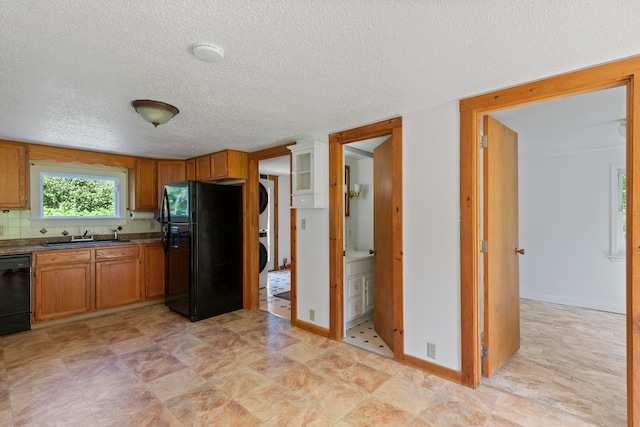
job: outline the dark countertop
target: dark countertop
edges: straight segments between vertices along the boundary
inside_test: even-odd
[[[75,248],[84,248],[126,245],[152,243],[161,241],[161,236],[157,233],[148,233],[146,234],[122,234],[120,238],[128,241],[114,242],[112,241],[103,243],[89,242],[85,243],[81,242],[65,245],[45,246],[46,243],[51,243],[70,240],[68,238],[63,240],[59,239],[20,239],[0,241],[0,255],[16,254],[21,253],[30,253],[40,251],[65,250]],[[108,238],[98,238],[97,236],[96,240],[108,240]]]

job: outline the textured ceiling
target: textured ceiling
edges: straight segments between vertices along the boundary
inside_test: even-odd
[[[509,0],[326,0],[266,0],[174,1],[0,0],[0,138],[152,157],[186,158],[228,148],[250,151],[286,143],[307,136],[335,132],[488,91],[638,54],[640,44],[640,2],[631,0],[530,0],[522,3]],[[171,103],[181,110],[171,122],[156,128],[142,120],[129,105],[131,100],[149,98]],[[191,53],[191,45],[201,42],[216,43],[226,51],[225,61],[217,64],[200,63]]]

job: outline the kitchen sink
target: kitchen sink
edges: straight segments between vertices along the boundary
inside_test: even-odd
[[[131,240],[123,239],[106,239],[104,240],[81,240],[73,241],[55,242],[45,243],[42,245],[48,247],[61,246],[87,245],[103,244],[116,243],[124,242],[128,242]]]

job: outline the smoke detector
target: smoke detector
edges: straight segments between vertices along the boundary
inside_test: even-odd
[[[221,61],[224,57],[224,53],[223,49],[217,46],[212,44],[202,43],[198,43],[193,46],[193,52],[194,56],[204,62],[213,63],[217,63]]]

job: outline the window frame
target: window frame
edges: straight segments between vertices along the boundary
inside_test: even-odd
[[[127,169],[119,167],[111,167],[99,165],[87,165],[47,161],[49,162],[30,162],[30,223],[32,227],[81,226],[94,226],[125,225],[127,218],[126,210],[128,193]],[[103,178],[112,179],[116,182],[114,203],[115,216],[111,217],[98,216],[76,217],[63,218],[59,217],[45,217],[43,203],[43,174],[52,174],[74,176],[81,178]]]
[[[626,192],[626,187],[623,191],[623,178],[626,174],[626,166],[622,164],[610,164],[610,192],[611,196],[610,205],[610,238],[609,259],[613,261],[626,261],[626,205],[623,209],[623,193]]]

